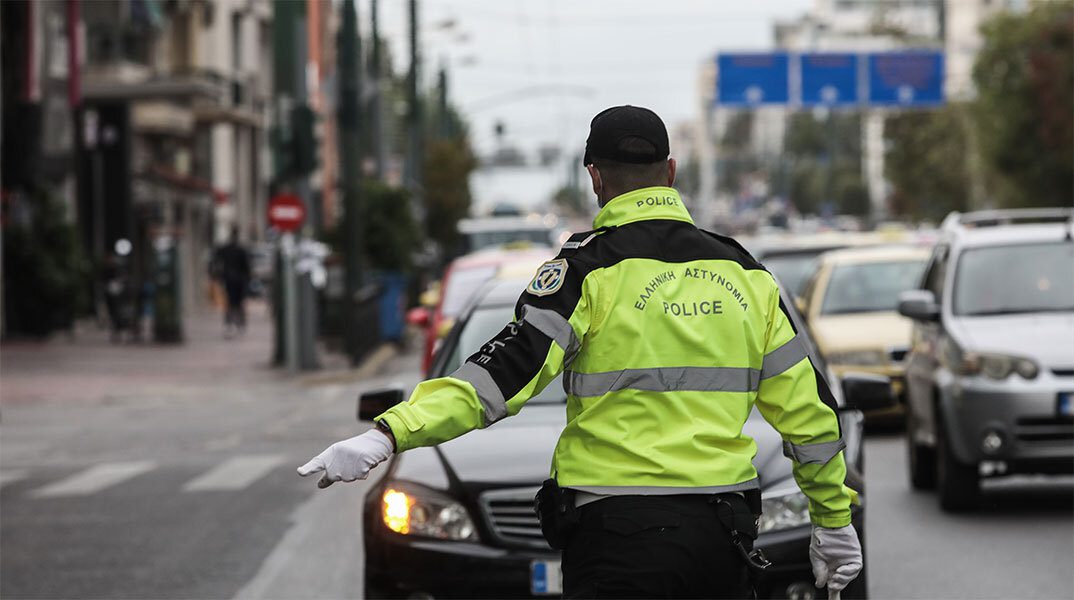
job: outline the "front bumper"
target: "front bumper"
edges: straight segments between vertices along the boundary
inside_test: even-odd
[[[954,378],[941,390],[944,422],[955,455],[961,462],[972,463],[988,460],[1007,462],[1009,472],[1070,472],[1074,461],[1074,419],[1058,413],[1059,394],[1074,392],[1074,377],[1059,377],[1043,371],[1036,379],[1028,381],[1014,375],[1000,382],[977,376]],[[994,452],[983,449],[984,437],[994,432],[1003,442]]]
[[[539,559],[556,560],[560,555],[552,550],[542,551],[524,548],[511,549],[495,547],[479,543],[453,542],[413,538],[392,533],[382,528],[366,532],[366,581],[380,592],[406,595],[422,593],[437,597],[494,598],[533,597],[530,590],[531,562]],[[811,527],[803,526],[787,530],[762,534],[757,544],[773,564],[757,584],[758,598],[785,598],[793,585],[799,590],[812,590],[813,577],[808,557]],[[855,506],[853,521],[859,533],[863,531],[863,511]]]

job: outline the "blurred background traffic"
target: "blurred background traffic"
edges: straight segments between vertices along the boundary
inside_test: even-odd
[[[384,481],[315,493],[290,471],[311,451],[369,425],[370,409],[400,400],[421,377],[447,373],[506,316],[505,301],[572,233],[588,230],[597,207],[580,159],[591,117],[605,107],[627,103],[653,108],[668,125],[680,189],[698,226],[734,236],[778,278],[842,402],[844,431],[866,429],[849,462],[868,495],[867,581],[852,595],[884,597],[1072,597],[1074,485],[1074,2],[1066,0],[763,0],[746,6],[683,2],[516,2],[421,0],[9,0],[0,4],[2,278],[0,382],[0,595],[7,597],[275,597],[555,594],[556,579],[535,580],[529,561],[547,558],[515,501],[531,470],[472,462],[501,448],[491,441],[431,455],[397,463]],[[771,528],[767,538],[793,565],[805,507],[783,475],[763,475]],[[555,437],[507,429],[519,439],[518,464],[544,464]],[[813,598],[810,583],[789,568],[763,590],[771,597]],[[505,557],[505,576],[477,586],[478,557]],[[458,543],[469,544],[453,585],[435,586]],[[490,499],[468,487],[470,472],[480,488],[500,489]],[[549,391],[538,404],[563,402]]]

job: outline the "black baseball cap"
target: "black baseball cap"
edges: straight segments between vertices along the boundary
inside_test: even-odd
[[[583,160],[583,165],[593,164],[595,157],[624,163],[647,164],[667,159],[670,153],[668,133],[663,122],[655,112],[646,108],[625,105],[608,108],[596,115],[591,122],[589,135]],[[631,138],[638,138],[649,142],[655,149],[650,152],[630,151],[622,147],[623,142]]]

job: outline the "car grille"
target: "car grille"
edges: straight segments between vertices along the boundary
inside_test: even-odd
[[[1060,377],[1074,377],[1074,369],[1058,368],[1052,368],[1051,371],[1053,375]]]
[[[889,356],[892,362],[900,363],[904,361],[909,349],[906,347],[895,347],[888,350]]]
[[[537,517],[534,511],[534,497],[538,489],[534,487],[493,490],[485,492],[479,497],[486,521],[492,531],[501,541],[511,544],[547,549],[548,546],[542,535]]]
[[[1074,420],[1068,417],[1023,417],[1016,421],[1015,435],[1018,440],[1028,442],[1065,441],[1074,440]]]

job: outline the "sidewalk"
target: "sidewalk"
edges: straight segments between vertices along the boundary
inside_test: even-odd
[[[248,328],[244,336],[228,340],[223,337],[222,316],[213,310],[187,315],[184,320],[185,344],[163,345],[150,342],[134,343],[111,343],[107,329],[100,329],[91,321],[80,322],[72,339],[61,333],[45,341],[13,341],[0,344],[0,402],[6,405],[44,400],[55,401],[75,401],[98,400],[144,392],[148,389],[164,389],[193,384],[226,384],[281,377],[282,373],[270,368],[273,339],[273,323],[263,303],[249,303],[248,308]]]

